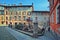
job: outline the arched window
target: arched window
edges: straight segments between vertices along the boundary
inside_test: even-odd
[[[57,8],[56,18],[57,24],[60,24],[60,4]]]
[[[26,14],[25,10],[24,12],[22,12],[23,15],[27,15]]]
[[[4,21],[0,22],[3,24],[4,24]]]
[[[18,16],[19,22],[21,20],[21,16]]]
[[[23,16],[25,22],[26,19],[26,16]]]
[[[7,20],[6,23],[7,24],[8,24]]]
[[[8,11],[6,11],[6,15],[8,15]]]
[[[28,12],[29,17],[31,14],[31,12]]]
[[[8,17],[6,17],[6,20],[8,20]]]

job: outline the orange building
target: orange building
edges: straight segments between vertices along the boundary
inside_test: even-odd
[[[53,32],[57,32],[55,33],[60,34],[60,0],[48,0],[50,5],[50,26]]]
[[[27,23],[26,19],[32,16],[30,15],[29,15],[32,10],[33,12],[33,4],[31,5],[25,5],[19,4],[21,5],[0,5],[0,25],[7,25],[11,23],[13,26],[16,22],[17,24],[22,23]]]

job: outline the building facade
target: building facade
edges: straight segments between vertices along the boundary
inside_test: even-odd
[[[19,6],[15,5],[10,6],[8,5],[9,6],[4,5],[0,5],[0,25],[3,25],[1,24],[6,25],[10,24],[14,25],[15,23],[19,24],[20,23],[27,23],[26,20],[28,18],[32,16],[30,15],[29,15],[32,10],[33,12],[33,4],[31,5],[17,5]]]
[[[32,11],[31,14],[32,14],[31,17],[33,24],[35,21],[37,17],[38,24],[41,29],[43,26],[46,27],[44,26],[45,24],[47,28],[49,25],[49,16],[50,12],[48,11]]]
[[[50,5],[50,26],[52,31],[58,33],[56,34],[60,34],[60,0],[48,0]]]
[[[38,19],[38,23],[39,25],[43,25],[45,22],[46,26],[49,22],[49,13],[51,12],[47,11],[34,11],[33,4],[31,5],[0,5],[0,26],[11,24],[14,25],[17,23],[17,24],[22,23],[27,23],[28,25],[29,21],[33,22],[37,19],[35,19],[36,17]]]

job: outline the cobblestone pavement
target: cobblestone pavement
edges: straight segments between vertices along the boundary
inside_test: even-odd
[[[47,32],[43,35],[45,36],[41,36],[37,38],[34,38],[24,34],[16,31],[10,28],[6,27],[7,30],[18,40],[55,40],[55,39],[51,33],[50,35],[49,31],[47,34]]]
[[[6,29],[5,27],[0,27],[0,40],[16,40],[16,38],[11,35]]]

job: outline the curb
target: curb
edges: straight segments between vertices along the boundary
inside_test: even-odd
[[[29,36],[33,37],[33,33],[29,33],[24,31],[18,30],[17,31]]]
[[[33,33],[26,32],[21,30],[15,29],[13,29],[24,34],[29,36],[34,37],[33,34]],[[40,36],[43,36],[43,34],[38,34],[38,38]]]

